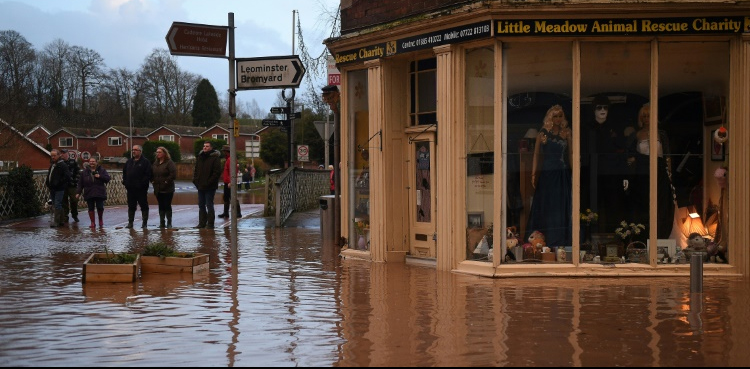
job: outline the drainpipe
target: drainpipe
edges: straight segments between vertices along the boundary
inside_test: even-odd
[[[322,88],[323,94],[323,99],[330,107],[334,114],[334,130],[333,134],[334,138],[334,156],[333,160],[335,188],[333,205],[334,207],[334,245],[343,246],[341,239],[341,205],[340,196],[341,192],[340,157],[340,93],[336,85],[329,85]]]

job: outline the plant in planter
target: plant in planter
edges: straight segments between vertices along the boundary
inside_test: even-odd
[[[139,254],[119,253],[110,252],[105,246],[105,253],[92,253],[83,264],[82,277],[83,282],[133,282],[138,279],[141,261]]]
[[[208,270],[208,264],[209,258],[208,254],[184,252],[178,252],[162,242],[156,242],[146,246],[141,256],[142,270],[145,273],[199,273]]]

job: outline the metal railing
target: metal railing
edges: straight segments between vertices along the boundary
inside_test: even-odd
[[[107,170],[111,177],[110,181],[107,185],[107,199],[104,205],[122,205],[127,203],[127,197],[125,188],[122,182],[122,170]],[[46,177],[49,172],[42,170],[38,170],[33,172],[33,184],[38,202],[42,205],[40,211],[47,214],[50,210],[49,207],[44,206],[49,199],[49,191],[45,184]],[[9,194],[6,188],[0,186],[0,219],[5,220],[11,219],[12,215],[12,210],[15,200]],[[79,201],[79,207],[87,207],[85,200],[82,197]],[[8,172],[1,172],[0,176],[7,176]]]
[[[274,216],[276,226],[281,226],[291,215],[295,211],[302,211],[311,210],[319,206],[319,197],[330,193],[330,172],[326,170],[293,168],[282,171],[268,172],[266,184],[266,193],[265,216]]]

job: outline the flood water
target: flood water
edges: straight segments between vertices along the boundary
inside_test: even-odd
[[[747,279],[704,279],[704,293],[691,295],[689,278],[548,278],[494,279],[435,271],[432,267],[342,259],[336,246],[322,244],[318,225],[274,228],[261,218],[247,217],[238,223],[238,266],[233,269],[229,228],[160,230],[105,229],[93,231],[39,227],[0,227],[0,366],[478,366],[750,366],[750,289]],[[200,275],[143,275],[137,283],[81,283],[82,262],[105,243],[112,251],[136,251],[153,241],[165,241],[180,250],[210,254],[210,271]]]

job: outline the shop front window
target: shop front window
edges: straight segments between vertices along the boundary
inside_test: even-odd
[[[349,237],[350,241],[349,245],[352,249],[366,251],[370,250],[370,181],[368,141],[369,126],[368,121],[367,70],[362,70],[348,72],[347,85],[347,98],[349,115],[347,121],[350,136],[348,141],[352,144],[347,150],[349,164],[350,204],[349,213],[353,215]]]
[[[571,262],[572,202],[571,182],[572,128],[571,105],[573,65],[572,60],[572,44],[568,42],[512,42],[503,44],[504,73],[505,107],[504,136],[507,140],[503,146],[506,167],[505,186],[507,198],[506,237],[511,240],[503,245],[502,262]]]
[[[478,260],[491,261],[493,250],[493,218],[494,210],[493,206],[494,160],[494,144],[495,140],[494,119],[494,52],[492,48],[479,48],[466,51],[465,84],[466,88],[465,117],[466,139],[465,146],[467,162],[466,185],[466,208],[467,260]]]
[[[580,174],[580,261],[586,263],[619,263],[626,261],[648,263],[647,243],[649,232],[649,176],[648,135],[649,107],[651,44],[647,42],[582,42],[581,47],[581,71]],[[673,212],[673,205],[667,204],[658,211],[666,213]],[[668,147],[667,143],[662,140],[662,147]]]
[[[659,232],[657,243],[657,263],[689,262],[690,254],[701,249],[707,251],[705,262],[728,263],[728,210],[727,171],[729,158],[726,151],[728,143],[716,132],[725,129],[730,130],[726,114],[729,88],[729,42],[660,42],[659,47],[659,100],[658,109],[659,137],[665,137],[669,148],[662,144],[658,169],[661,174],[661,165],[666,165],[666,175],[659,175],[657,186],[661,189],[671,185],[674,192],[674,207],[673,218],[668,218],[660,213],[657,221]],[[672,232],[661,231],[668,227]]]

